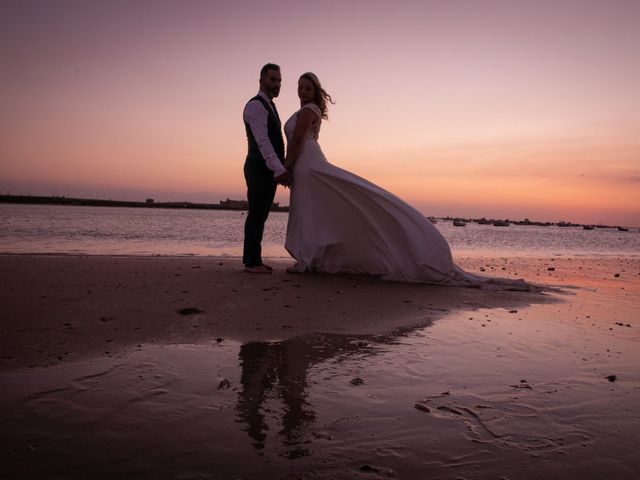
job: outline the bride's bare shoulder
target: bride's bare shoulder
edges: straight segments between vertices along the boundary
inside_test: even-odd
[[[304,105],[303,105],[300,111],[302,114],[302,111],[307,110],[311,111],[316,114],[317,117],[321,118],[321,112],[319,107],[314,103],[308,103]]]

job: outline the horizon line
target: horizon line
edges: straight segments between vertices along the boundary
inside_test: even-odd
[[[246,199],[235,200],[228,197],[224,200],[218,200],[218,203],[195,202],[186,200],[182,200],[155,202],[154,198],[147,198],[143,200],[123,200],[99,198],[75,197],[63,195],[45,195],[23,194],[6,194],[0,193],[0,201],[5,197],[23,197],[47,199],[62,199],[84,201],[93,201],[131,203],[138,203],[142,205],[183,204],[209,206],[220,206],[224,201],[241,202],[247,202]],[[619,228],[637,228],[640,232],[640,227],[633,225],[605,225],[601,223],[575,223],[571,221],[562,220],[555,222],[550,221],[532,220],[528,218],[520,219],[504,218],[470,217],[449,215],[443,216],[424,216],[430,219],[451,220],[460,220],[466,222],[477,222],[480,220],[491,222],[507,222],[511,223],[526,222],[533,224],[542,224],[546,225],[582,227]],[[288,209],[290,205],[280,205],[279,202],[272,202],[277,208],[284,209]],[[67,206],[84,206],[78,205],[68,204]],[[4,203],[16,203],[14,202],[1,202]]]

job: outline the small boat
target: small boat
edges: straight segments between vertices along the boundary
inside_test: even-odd
[[[505,221],[498,220],[493,222],[493,226],[503,227],[507,227],[511,224],[509,222]]]
[[[453,226],[459,227],[463,227],[466,226],[466,222],[462,220],[458,219],[457,219],[453,221]]]
[[[627,232],[628,230],[628,228],[623,227],[619,226],[617,227],[619,231],[623,232]]]
[[[432,224],[436,224],[437,223],[437,219],[436,218],[432,216],[428,216],[427,218]]]
[[[594,230],[595,227],[591,225],[583,225],[583,229],[586,230]]]

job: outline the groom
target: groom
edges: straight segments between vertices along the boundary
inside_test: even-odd
[[[281,84],[280,66],[268,62],[261,70],[259,83],[260,89],[257,95],[248,101],[244,109],[243,116],[248,143],[248,152],[244,166],[244,174],[247,186],[248,210],[244,232],[243,264],[245,272],[264,274],[272,273],[273,269],[262,262],[261,245],[265,222],[267,218],[276,192],[277,184],[290,186],[290,175],[283,165],[285,154],[285,150],[278,113],[272,99],[278,96]]]

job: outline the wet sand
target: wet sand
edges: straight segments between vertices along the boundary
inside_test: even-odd
[[[16,478],[45,475],[56,478],[177,478],[636,478],[640,445],[640,260],[636,258],[459,258],[459,263],[468,270],[564,287],[553,293],[504,292],[381,282],[368,277],[291,275],[284,273],[285,263],[274,263],[276,274],[265,276],[244,274],[236,259],[0,255],[1,338],[0,381],[0,448],[8,473]]]

